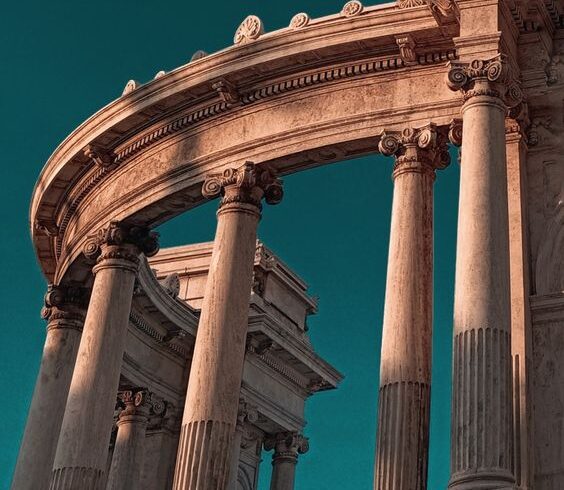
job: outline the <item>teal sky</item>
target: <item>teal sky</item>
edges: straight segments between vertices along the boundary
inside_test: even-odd
[[[46,328],[39,315],[46,284],[38,268],[29,237],[28,212],[33,184],[50,153],[78,124],[119,95],[128,79],[148,81],[161,69],[169,70],[184,64],[198,48],[212,53],[231,44],[235,29],[247,14],[260,15],[267,31],[285,27],[295,13],[304,11],[315,17],[339,12],[345,0],[287,0],[283,2],[217,0],[213,2],[99,0],[95,2],[23,0],[4,4],[0,18],[0,61],[2,68],[0,99],[1,225],[0,389],[4,407],[0,423],[0,490],[9,486],[40,360]],[[266,207],[259,232],[260,238],[309,283],[311,292],[320,297],[319,313],[309,320],[311,339],[318,352],[346,376],[339,390],[314,396],[308,403],[306,435],[310,437],[310,451],[301,458],[298,468],[297,490],[368,490],[372,484],[379,357],[392,192],[391,159],[376,156],[336,164],[285,178],[285,198],[279,206]],[[451,333],[459,169],[456,161],[438,175],[435,187],[435,306],[431,444],[429,489],[446,488],[449,470]],[[207,204],[160,227],[162,247],[214,239],[216,203]],[[261,490],[269,489],[270,455],[265,452],[261,473]]]

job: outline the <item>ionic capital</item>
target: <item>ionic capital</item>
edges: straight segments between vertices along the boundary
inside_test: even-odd
[[[161,398],[144,388],[131,388],[125,390],[119,391],[117,397],[117,403],[122,409],[118,417],[117,425],[129,422],[139,421],[142,422],[148,422],[150,417],[162,417],[166,410],[166,404]]]
[[[50,322],[57,320],[66,320],[78,322],[76,329],[84,320],[84,311],[88,302],[88,289],[76,286],[59,285],[49,284],[47,291],[44,297],[44,305],[41,311],[41,317]],[[62,328],[67,325],[59,322],[55,328]]]
[[[523,100],[523,93],[519,83],[511,71],[510,66],[501,54],[493,58],[484,60],[476,59],[469,62],[450,62],[447,80],[447,84],[452,91],[461,91],[464,95],[465,102],[477,96],[483,96],[501,100],[506,107],[511,108],[517,106]]]
[[[208,175],[203,185],[202,191],[203,197],[212,198],[221,195],[220,209],[225,206],[232,204],[248,204],[261,209],[261,202],[263,197],[268,204],[277,204],[282,200],[283,194],[282,182],[278,179],[270,168],[264,165],[258,166],[251,162],[247,162],[239,168],[230,168],[221,173]]]
[[[99,263],[107,259],[119,259],[131,262],[137,266],[139,263],[139,253],[144,253],[148,258],[154,255],[159,251],[158,237],[158,233],[152,232],[146,227],[132,225],[128,225],[115,221],[111,221],[108,227],[100,229],[95,235],[89,236],[83,250],[84,255],[89,259],[95,260]]]
[[[274,449],[273,460],[273,464],[281,462],[290,462],[295,463],[297,462],[298,454],[305,454],[309,449],[309,439],[296,432],[281,432],[266,438],[264,442],[264,448],[268,451]]]
[[[379,150],[383,155],[396,157],[393,174],[393,178],[407,172],[434,174],[435,169],[444,169],[450,162],[450,156],[448,150],[448,139],[446,131],[438,129],[433,123],[421,128],[406,128],[402,131],[383,132],[380,137]]]

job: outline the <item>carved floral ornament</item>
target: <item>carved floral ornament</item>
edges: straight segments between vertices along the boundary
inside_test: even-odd
[[[310,21],[310,18],[308,14],[303,12],[297,14],[293,16],[290,22],[289,27],[293,29],[297,29],[302,28],[308,25]]]
[[[263,165],[259,166],[247,161],[244,165],[236,169],[232,168],[227,169],[222,173],[212,174],[207,177],[203,185],[202,192],[203,196],[207,198],[212,198],[222,195],[220,207],[228,204],[237,202],[254,205],[260,208],[262,197],[269,204],[277,204],[282,200],[283,194],[282,182],[277,178],[270,167]]]
[[[341,15],[345,17],[352,17],[361,14],[364,8],[361,2],[357,0],[351,0],[344,5],[341,11]]]
[[[158,233],[152,232],[146,227],[122,224],[116,221],[112,221],[107,228],[102,228],[94,235],[89,236],[83,250],[84,254],[88,259],[119,258],[123,258],[134,262],[138,262],[138,258],[130,254],[118,252],[108,255],[109,254],[100,255],[102,251],[102,246],[121,246],[127,244],[136,246],[140,252],[144,253],[148,258],[154,255],[159,251],[158,237]]]
[[[515,107],[523,101],[523,94],[519,82],[513,77],[503,56],[499,56],[485,60],[475,59],[468,63],[455,62],[451,62],[449,71],[447,77],[447,83],[450,89],[454,91],[463,91],[466,100],[475,96],[485,96],[502,98],[509,108]]]
[[[234,44],[240,44],[254,40],[258,39],[264,32],[264,26],[260,18],[254,15],[250,15],[245,18],[236,31],[234,38]]]

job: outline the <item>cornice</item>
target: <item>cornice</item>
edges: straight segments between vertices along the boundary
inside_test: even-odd
[[[394,4],[384,6],[364,8],[359,16],[347,17],[340,14],[319,19],[311,19],[304,28],[288,28],[262,35],[251,43],[233,46],[217,53],[201,57],[169,73],[161,74],[148,84],[131,86],[127,93],[98,112],[71,134],[55,151],[42,171],[34,192],[30,213],[32,233],[44,271],[50,277],[54,272],[53,250],[59,257],[63,249],[62,240],[71,217],[84,199],[114,167],[124,163],[157,142],[238,107],[252,104],[297,90],[307,90],[316,85],[403,68],[405,63],[398,54],[394,36],[415,31],[423,45],[417,54],[420,65],[440,63],[455,56],[429,8],[415,8],[399,12]],[[93,162],[83,151],[89,144],[107,150],[115,158],[107,168]],[[143,127],[165,117],[171,111],[183,111],[175,120],[167,121],[145,134]],[[373,55],[372,59],[349,62],[344,60],[357,57],[359,53]],[[290,74],[311,65],[321,67],[305,74]],[[283,79],[267,82],[274,74],[281,75]],[[54,251],[52,234],[59,235]],[[328,62],[332,68],[322,68]],[[259,80],[258,86],[249,83]],[[272,64],[275,59],[285,61]],[[40,234],[48,228],[49,234]]]

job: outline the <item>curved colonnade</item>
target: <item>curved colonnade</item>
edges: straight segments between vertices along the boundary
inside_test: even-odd
[[[266,34],[259,18],[248,16],[235,34],[235,45],[215,54],[196,53],[192,61],[143,85],[130,80],[122,96],[86,121],[59,146],[42,171],[33,196],[30,215],[34,245],[45,276],[52,283],[92,285],[92,293],[62,426],[50,489],[99,488],[105,476],[105,439],[94,449],[91,444],[109,423],[123,349],[122,341],[141,252],[150,256],[157,251],[156,237],[149,230],[215,196],[221,196],[216,238],[195,346],[173,485],[175,489],[226,489],[236,422],[248,320],[244,309],[251,287],[257,225],[264,201],[274,205],[283,198],[280,177],[318,166],[377,152],[395,157],[393,212],[385,308],[375,489],[425,489],[429,428],[432,309],[432,189],[436,171],[449,164],[448,144],[463,145],[455,314],[452,489],[511,488],[515,485],[509,289],[509,238],[505,134],[521,133],[525,118],[516,57],[515,15],[505,2],[404,1],[366,8],[357,1],[348,2],[339,14],[315,20],[299,13],[287,28]],[[101,416],[85,426],[82,414],[85,406],[98,403]],[[491,18],[491,22],[476,30],[476,19]],[[277,488],[291,488],[285,476]],[[103,393],[90,394],[89,386]]]

